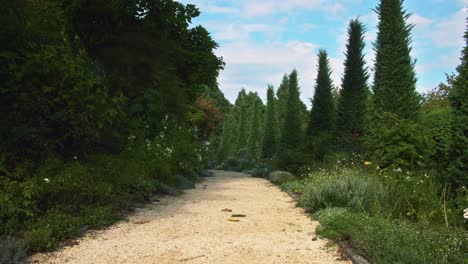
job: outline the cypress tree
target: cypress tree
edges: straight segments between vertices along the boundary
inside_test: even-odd
[[[231,111],[227,116],[226,116],[223,124],[223,128],[220,145],[219,154],[219,158],[222,160],[226,158],[232,154],[233,149],[232,140],[232,136],[234,128],[234,116],[232,110]]]
[[[457,68],[458,75],[452,83],[453,88],[449,96],[450,102],[453,110],[452,139],[450,154],[451,163],[449,166],[449,171],[451,178],[452,185],[456,187],[464,186],[468,186],[468,178],[466,174],[468,170],[468,92],[468,22],[465,34],[465,46],[462,52],[461,64]]]
[[[250,130],[248,141],[248,152],[249,156],[253,158],[257,158],[259,153],[260,143],[259,145],[260,135],[260,108],[260,100],[262,99],[256,98],[252,110],[253,112],[250,125]]]
[[[276,154],[277,146],[278,132],[278,128],[276,112],[276,107],[274,94],[274,90],[273,86],[269,85],[267,92],[267,106],[265,118],[264,133],[264,137],[262,147],[262,158],[272,158]]]
[[[414,62],[410,56],[411,46],[411,38],[410,33],[413,26],[406,23],[410,15],[403,9],[403,0],[381,0],[376,10],[379,18],[377,39],[373,46],[376,52],[374,83],[373,89],[374,93],[373,102],[375,111],[378,119],[385,112],[393,113],[400,118],[405,118],[412,119],[416,118],[420,103],[420,98],[415,90],[416,82],[414,67]]]
[[[281,82],[276,94],[278,102],[277,103],[277,113],[279,124],[283,124],[284,123],[284,119],[287,106],[287,99],[289,88],[289,76],[288,74],[284,74]]]
[[[312,102],[312,108],[310,114],[310,122],[308,128],[308,136],[312,137],[331,133],[333,128],[334,106],[334,101],[332,93],[332,88],[331,71],[326,50],[320,50],[318,55],[319,63],[314,95]]]
[[[236,152],[241,152],[239,151],[245,150],[247,141],[247,118],[246,107],[245,102],[240,102],[240,106],[239,123],[237,136],[236,147]]]
[[[344,74],[342,82],[342,87],[338,101],[336,127],[336,135],[340,138],[347,140],[352,135],[362,135],[364,131],[367,97],[369,93],[367,85],[368,75],[363,52],[365,47],[364,38],[365,31],[364,26],[358,19],[350,20],[348,31],[348,41],[346,54],[346,58],[344,64]]]
[[[296,150],[300,148],[302,143],[302,134],[300,114],[300,96],[298,80],[298,74],[296,70],[293,70],[289,76],[289,88],[287,94],[286,108],[284,110],[284,118],[282,127],[281,144],[282,149],[292,150]]]

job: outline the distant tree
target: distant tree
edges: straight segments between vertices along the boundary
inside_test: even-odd
[[[265,118],[264,133],[262,148],[262,158],[271,158],[275,155],[277,150],[278,136],[278,123],[276,112],[276,108],[274,90],[273,86],[269,85],[267,92],[267,106]]]
[[[233,154],[233,140],[232,135],[233,137],[233,131],[235,127],[234,119],[234,115],[231,111],[225,118],[223,124],[223,128],[220,145],[219,152],[219,156],[220,160],[222,160],[228,157]]]
[[[237,132],[236,148],[236,152],[239,152],[246,149],[247,145],[247,119],[246,104],[243,102],[241,102],[240,105],[239,124]]]
[[[298,74],[296,70],[293,70],[289,76],[289,89],[287,99],[286,109],[283,109],[285,113],[281,131],[280,148],[280,152],[278,156],[278,164],[280,167],[294,171],[298,169],[302,162],[301,158],[302,156],[303,132],[301,120],[301,107],[300,94],[298,80]]]
[[[468,186],[468,180],[467,174],[468,168],[468,88],[468,18],[467,21],[467,28],[465,32],[465,46],[462,52],[461,63],[457,68],[458,76],[453,81],[452,85],[453,87],[449,97],[453,111],[453,124],[452,141],[450,151],[450,157],[451,163],[449,167],[449,172],[451,176],[451,181],[455,187]]]
[[[374,82],[373,89],[374,93],[373,100],[375,114],[380,118],[384,112],[392,113],[401,118],[415,119],[417,115],[420,104],[420,98],[415,89],[416,81],[414,66],[415,62],[410,56],[411,46],[411,38],[410,33],[413,27],[406,22],[410,16],[403,8],[403,0],[381,0],[376,10],[379,18],[377,39],[373,46],[376,52]]]
[[[329,147],[334,121],[334,101],[332,93],[332,87],[331,72],[326,50],[320,50],[318,56],[319,60],[317,77],[314,96],[312,102],[312,108],[310,114],[310,121],[307,132],[309,147],[313,148],[317,158],[322,159],[326,151]]]
[[[289,89],[289,76],[288,74],[284,74],[281,82],[276,93],[277,99],[277,113],[279,124],[283,124],[284,123],[284,119],[287,106],[287,100]],[[282,129],[281,126],[280,129]]]
[[[253,158],[258,158],[260,147],[260,113],[261,110],[260,107],[261,102],[259,98],[254,103],[252,111],[253,111],[250,126],[248,141],[248,148],[247,148],[249,156]]]
[[[336,135],[341,139],[340,142],[348,142],[354,137],[362,135],[364,132],[367,98],[369,93],[367,85],[368,75],[363,52],[365,46],[364,39],[364,25],[358,19],[350,20],[348,31],[348,41],[346,54],[344,74],[342,82],[342,87],[338,101],[336,124]]]

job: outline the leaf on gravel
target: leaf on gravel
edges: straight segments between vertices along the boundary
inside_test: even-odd
[[[246,215],[244,214],[232,214],[231,217],[246,217]]]
[[[233,218],[229,218],[228,221],[234,222],[238,222],[241,220]]]
[[[232,212],[232,209],[224,208],[226,209],[222,209],[221,211],[226,212]]]
[[[135,224],[144,224],[150,222],[147,220],[136,220],[132,222]]]

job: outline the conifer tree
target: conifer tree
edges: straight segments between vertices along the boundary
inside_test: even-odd
[[[223,124],[223,128],[220,145],[219,154],[220,159],[222,160],[232,155],[233,147],[232,140],[232,136],[234,128],[234,116],[232,110],[231,111],[227,116],[226,116]]]
[[[241,152],[239,151],[245,150],[247,141],[247,118],[246,107],[245,102],[240,102],[240,106],[239,123],[237,135],[236,146],[236,152]]]
[[[300,148],[302,143],[302,133],[300,115],[300,96],[298,80],[298,74],[296,70],[293,70],[289,76],[289,88],[287,94],[286,108],[284,110],[284,118],[282,127],[281,144],[281,148],[291,150]]]
[[[331,71],[326,50],[320,50],[318,55],[319,63],[314,95],[312,102],[312,108],[310,114],[310,121],[308,129],[308,136],[312,137],[331,133],[333,128],[334,106],[334,101],[332,93],[332,88]]]
[[[449,171],[451,178],[452,185],[456,187],[464,186],[468,186],[468,179],[466,175],[468,168],[468,106],[468,18],[467,20],[467,27],[465,33],[465,46],[462,52],[461,64],[457,68],[458,75],[455,79],[452,84],[453,87],[449,97],[453,111],[452,138],[450,157],[452,161],[449,167]]]
[[[411,38],[410,34],[412,27],[407,21],[410,15],[403,8],[403,0],[381,0],[376,10],[379,18],[377,39],[374,46],[376,53],[374,83],[373,90],[374,92],[373,101],[376,117],[379,118],[385,111],[394,114],[400,118],[405,118],[412,119],[416,118],[420,103],[420,98],[415,90],[416,80],[414,66],[415,61],[410,57],[411,46]]]
[[[265,117],[264,133],[264,137],[262,147],[262,158],[272,158],[276,153],[277,148],[278,132],[278,128],[276,112],[276,108],[274,90],[273,86],[269,85],[267,92],[267,107]]]
[[[364,39],[364,35],[365,31],[364,26],[358,19],[350,20],[348,31],[348,39],[346,57],[344,64],[344,74],[342,83],[342,87],[338,101],[336,128],[336,134],[338,137],[348,141],[351,135],[362,135],[364,132],[364,124],[366,112],[367,97],[369,93],[367,85],[368,75],[363,52],[365,46]]]
[[[253,111],[250,126],[248,142],[248,152],[249,156],[253,158],[257,158],[259,153],[260,143],[260,112],[260,100],[259,98],[255,100],[252,111]]]
[[[276,93],[277,97],[277,113],[279,124],[283,124],[284,122],[284,118],[287,105],[287,98],[289,90],[289,76],[288,74],[284,74],[281,82]]]

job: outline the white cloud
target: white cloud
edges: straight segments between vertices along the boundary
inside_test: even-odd
[[[464,7],[454,14],[444,19],[439,20],[435,25],[436,26],[427,33],[433,40],[435,44],[439,47],[453,47],[458,48],[463,47],[464,43],[463,38],[465,27],[465,20],[467,16],[468,12],[468,8]]]
[[[412,14],[408,20],[408,22],[415,25],[415,26],[422,25],[428,25],[432,23],[432,20],[428,18],[427,18],[415,13],[416,14]]]

